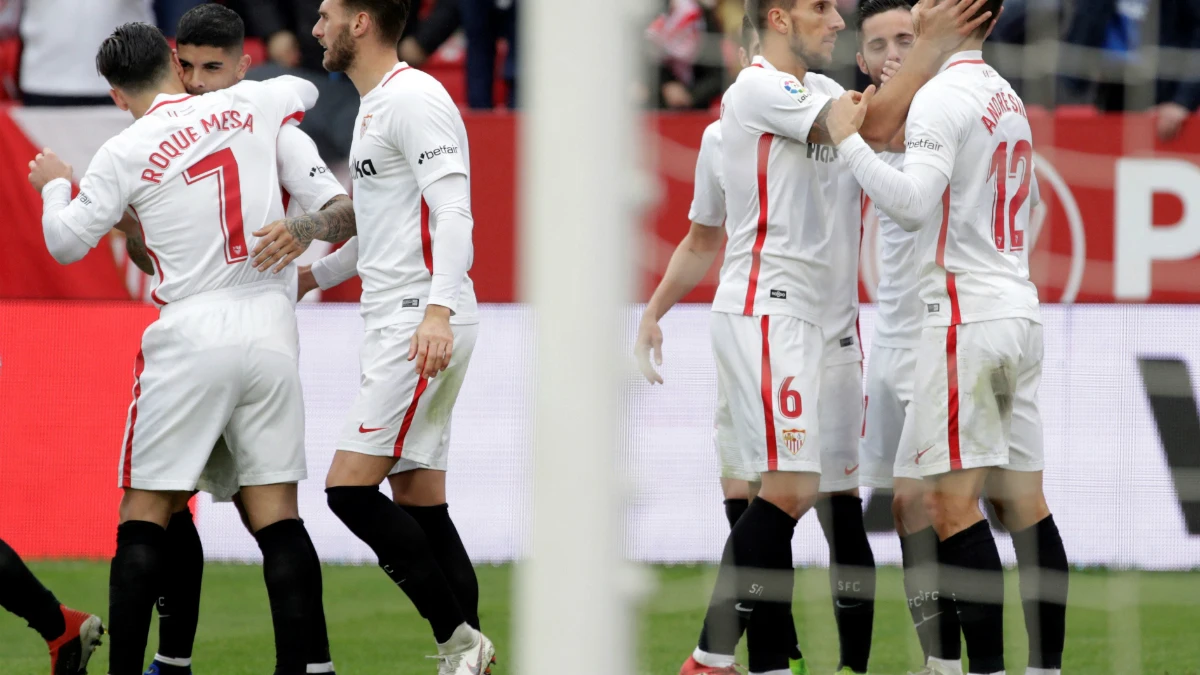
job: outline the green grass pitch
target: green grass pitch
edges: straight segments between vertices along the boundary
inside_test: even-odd
[[[1200,573],[1073,572],[1064,671],[1090,675],[1200,675]],[[324,571],[325,603],[334,658],[339,675],[433,675],[436,666],[422,657],[435,652],[430,631],[403,595],[377,567],[327,566]],[[268,675],[274,669],[271,625],[260,567],[209,563],[205,570],[203,598],[193,668],[196,675]],[[651,567],[657,582],[634,628],[641,641],[637,675],[673,675],[694,645],[715,573],[714,567]],[[871,673],[901,675],[919,666],[920,654],[906,609],[898,568],[880,568]],[[797,573],[795,614],[802,646],[814,673],[829,674],[836,665],[837,641],[825,569],[800,569]],[[493,671],[498,675],[513,674],[512,567],[479,567],[483,627],[496,644],[501,662]],[[36,574],[68,605],[103,614],[107,604],[107,563],[58,562],[31,564]],[[16,617],[0,611],[0,672],[4,675],[47,675],[48,665],[44,643]],[[1015,574],[1009,574],[1005,631],[1010,675],[1024,672],[1026,642]],[[107,645],[94,656],[90,673],[105,673]],[[148,659],[156,643],[156,625],[152,627]],[[587,608],[569,607],[563,611],[583,611]]]

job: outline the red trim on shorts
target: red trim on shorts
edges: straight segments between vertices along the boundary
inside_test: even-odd
[[[123,456],[121,487],[126,488],[131,488],[131,468],[135,426],[137,417],[137,404],[141,391],[140,377],[144,371],[145,361],[143,351],[139,349],[135,361],[135,382],[133,394],[133,401],[131,405],[129,429],[126,438]]]
[[[778,467],[777,461],[778,459],[774,417],[773,410],[773,388],[771,374],[769,340],[769,315],[763,315],[760,322],[762,338],[761,389],[761,394],[763,403],[766,432],[767,464],[767,471],[776,471]]]
[[[281,123],[281,127],[286,125],[290,120],[295,120],[298,124],[303,121],[305,115],[305,111],[297,111],[287,116],[283,119]]]
[[[773,133],[760,136],[757,148],[758,183],[759,201],[759,213],[756,238],[752,250],[752,258],[743,315],[750,316],[754,315],[754,306],[761,264],[761,254],[766,238],[768,223],[768,189],[767,168],[771,144],[774,138]]]
[[[431,235],[429,223],[430,219],[430,213],[429,206],[422,195],[421,200],[420,229],[423,257],[425,266],[430,274],[434,274],[431,241]]]
[[[140,232],[148,254],[150,255],[155,264],[159,277],[159,284],[151,292],[151,299],[162,307],[169,303],[160,298],[157,293],[157,288],[165,282],[165,273],[161,264],[157,256],[147,244],[143,226],[139,215],[133,206],[129,204],[129,209],[133,214],[138,223]]]
[[[396,441],[394,447],[394,457],[399,458],[401,457],[406,436],[409,431],[413,421],[419,400],[428,385],[429,378],[421,377],[415,389],[412,401],[405,415]]]
[[[412,66],[406,66],[397,70],[387,77],[381,85],[380,84],[381,88],[385,86],[397,75],[408,70],[412,69]]]
[[[951,63],[946,66],[946,69],[959,65],[966,64],[985,64],[985,61],[981,59],[965,59],[957,61]]]
[[[159,108],[168,105],[179,103],[186,100],[187,100],[193,97],[189,95],[179,99],[162,101],[159,103],[154,105],[144,113],[147,115],[153,112]]]
[[[947,364],[948,406],[948,441],[950,464],[950,470],[960,470],[962,466],[959,432],[959,400],[957,362],[957,324],[948,327],[946,341]]]

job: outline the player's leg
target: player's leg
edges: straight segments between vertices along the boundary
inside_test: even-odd
[[[445,469],[445,451],[452,408],[465,374],[477,330],[477,326],[454,326],[455,348],[449,368],[432,379],[419,378],[407,358],[408,346],[416,326],[409,323],[366,332],[361,355],[364,385],[352,408],[325,484],[329,506],[350,530],[375,551],[381,567],[413,603],[419,612],[430,624],[440,653],[461,652],[485,639],[467,623],[467,617],[436,558],[430,540],[418,522],[410,513],[382,494],[378,487],[399,461],[408,460],[426,468]]]
[[[105,630],[99,617],[71,609],[59,603],[58,599],[33,575],[16,552],[4,541],[0,539],[0,606],[25,620],[47,643],[50,655],[52,675],[75,675],[86,670],[86,665]]]
[[[159,616],[159,643],[149,672],[161,675],[187,675],[190,671],[192,653],[197,627],[204,562],[203,548],[188,504],[194,493],[177,493],[171,506],[172,513],[166,528],[166,541],[163,583],[156,605]]]
[[[1042,428],[1037,402],[1037,391],[1040,378],[1042,346],[1040,325],[1030,323],[1027,355],[1017,376],[1012,409],[1010,462],[1005,469],[993,471],[987,482],[987,493],[1003,524],[1011,533],[1017,557],[1024,614],[1029,641],[1029,675],[1057,674],[1060,670],[1065,636],[1065,623],[1069,573],[1067,557],[1060,533],[1044,497]]]
[[[858,491],[860,465],[859,443],[863,430],[862,364],[854,362],[827,366],[822,374],[820,398],[821,460],[822,468],[819,499],[816,504],[816,512],[830,550],[830,584],[840,644],[839,671],[847,668],[856,673],[866,673],[869,659],[873,626],[876,577],[875,562],[866,533],[861,500]]]

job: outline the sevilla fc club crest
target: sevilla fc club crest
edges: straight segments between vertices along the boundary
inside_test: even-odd
[[[374,114],[368,114],[363,116],[360,128],[360,139],[364,137],[368,129],[369,124]]]
[[[793,457],[797,455],[803,446],[806,438],[806,431],[803,429],[784,429],[782,434],[786,449]]]

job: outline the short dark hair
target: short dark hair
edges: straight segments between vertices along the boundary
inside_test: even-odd
[[[1004,0],[988,0],[975,16],[989,11],[992,13],[990,18],[978,27],[973,34],[973,37],[984,37],[998,18]]]
[[[796,0],[746,0],[746,6],[745,13],[754,22],[754,26],[757,30],[761,31],[766,30],[767,16],[770,10],[777,7],[791,9],[794,5]]]
[[[740,35],[740,46],[748,52],[751,44],[757,32],[756,28],[749,15],[744,15],[741,26]]]
[[[215,47],[223,49],[239,48],[243,47],[245,36],[245,25],[243,20],[233,9],[214,3],[207,3],[198,5],[185,13],[179,20],[176,36],[176,44]]]
[[[888,11],[899,9],[907,11],[911,11],[912,3],[910,0],[862,0],[858,7],[856,21],[856,28],[861,32],[862,27],[866,20],[876,15],[884,13]]]
[[[96,70],[112,87],[136,93],[144,92],[161,81],[170,69],[172,57],[171,49],[161,31],[155,26],[140,22],[130,22],[118,27],[101,45],[96,56]]]
[[[395,44],[399,42],[409,15],[410,5],[409,0],[343,0],[345,7],[352,11],[363,11],[369,14],[379,30],[381,38],[386,42]]]

